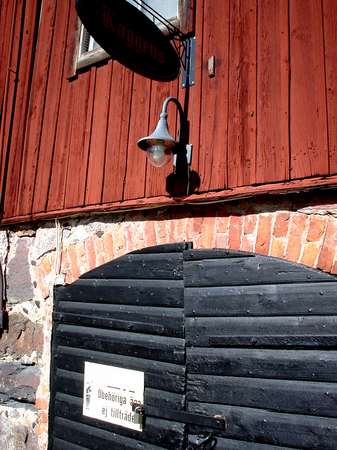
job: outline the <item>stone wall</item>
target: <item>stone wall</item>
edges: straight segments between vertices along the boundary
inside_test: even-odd
[[[241,202],[203,207],[185,207],[72,219],[40,224],[32,228],[18,227],[0,231],[0,259],[5,272],[8,320],[8,329],[3,332],[0,341],[0,448],[5,450],[32,449],[45,449],[47,444],[49,385],[49,376],[52,300],[52,290],[54,283],[71,282],[77,279],[82,273],[133,250],[153,245],[183,241],[193,241],[195,248],[208,248],[217,247],[254,252],[283,258],[337,274],[337,206],[331,204],[306,206],[295,204],[291,198],[279,200],[261,200],[257,202]]]

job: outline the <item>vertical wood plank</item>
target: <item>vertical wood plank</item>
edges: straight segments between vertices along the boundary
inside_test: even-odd
[[[72,107],[73,103],[73,84],[67,84],[62,91],[59,113],[59,117],[63,117],[63,120],[59,120],[56,132],[55,144],[52,165],[52,170],[50,180],[49,189],[47,197],[47,211],[62,210],[64,206],[64,201],[66,182],[67,165],[70,148],[71,131],[73,124],[73,111]]]
[[[133,73],[115,61],[112,75],[110,101],[109,120],[104,171],[103,203],[115,201],[121,201],[123,197],[124,179],[126,171],[127,151],[127,146],[130,123],[130,114],[132,91]]]
[[[135,73],[132,94],[132,99],[130,119],[130,129],[128,141],[127,164],[124,186],[124,191],[123,196],[124,200],[139,198],[144,197],[145,191],[146,167],[146,157],[145,152],[141,151],[137,146],[137,141],[147,133],[149,121],[149,116],[151,81]]]
[[[232,187],[251,184],[255,182],[256,148],[256,30],[257,8],[256,0],[231,0],[230,23],[229,89],[228,136],[228,186]]]
[[[228,55],[229,33],[229,0],[215,0],[211,2],[205,2],[204,19],[203,58],[202,99],[200,131],[200,141],[199,168],[202,178],[200,190],[204,191],[224,188],[227,184],[227,160],[228,86]],[[207,70],[208,58],[215,56],[215,77],[210,78]]]
[[[198,0],[196,3],[195,31],[196,43],[195,66],[195,84],[186,89],[182,87],[182,77],[180,77],[179,88],[179,101],[185,110],[189,124],[189,141],[193,147],[191,170],[196,172],[199,176],[199,159],[200,139],[201,107],[202,85],[203,61],[203,39],[204,17],[204,0]]]
[[[40,148],[36,172],[36,177],[32,208],[33,212],[42,212],[46,210],[47,202],[47,197],[50,180],[50,175],[52,171],[52,160],[56,134],[57,124],[59,117],[60,102],[62,89],[63,84],[66,82],[64,66],[65,66],[65,59],[68,31],[73,25],[75,16],[73,11],[70,8],[71,2],[69,0],[57,3],[54,37],[51,49],[51,55],[48,82],[46,93],[45,106],[41,133]],[[65,20],[65,17],[69,17],[69,21]]]
[[[164,100],[169,96],[177,97],[178,91],[178,81],[174,81],[170,83],[156,82],[152,83],[151,95],[150,118],[150,123],[148,133],[152,133],[157,125]],[[164,168],[155,168],[148,163],[146,181],[146,197],[150,197],[163,195],[167,195],[166,188],[166,177],[173,172],[173,166],[170,161]],[[168,122],[169,130],[172,136],[175,137],[176,133],[177,113],[176,106],[170,104],[168,108]]]
[[[14,44],[12,38],[13,28],[12,26],[15,15],[15,6],[12,1],[7,1],[2,4],[0,15],[0,28],[1,32],[0,51],[0,62],[1,60],[0,69],[0,111],[1,113],[4,100],[5,88],[6,82],[9,66],[9,59],[11,50],[11,46]]]
[[[18,68],[20,41],[22,9],[22,1],[17,2],[7,2],[6,17],[2,16],[2,25],[5,27],[8,38],[8,43],[5,38],[2,41],[1,67],[2,79],[2,93],[0,99],[0,110],[1,114],[0,127],[0,169],[1,191],[0,193],[1,203],[0,207],[3,208],[3,197],[6,186],[5,164],[9,150],[9,137],[13,110],[15,105],[15,100],[16,84],[15,82]],[[3,6],[1,14],[5,15],[5,10]]]
[[[26,215],[31,213],[32,207],[34,189],[40,144],[43,121],[46,102],[46,92],[49,73],[51,50],[53,42],[55,18],[56,18],[56,2],[53,0],[45,0],[43,4],[43,15],[41,20],[37,42],[36,57],[31,86],[31,92],[28,112],[27,127],[25,131],[24,152],[22,161],[19,190],[17,194],[16,209],[16,215]],[[49,150],[46,147],[44,151]],[[65,15],[64,9],[62,14]],[[67,3],[63,2],[64,6]]]
[[[103,186],[104,168],[106,145],[107,133],[107,129],[109,122],[109,116],[108,118],[109,108],[111,83],[112,69],[113,65],[111,59],[108,64],[97,68],[93,118],[91,134],[91,140],[89,154],[85,204],[87,205],[100,203],[102,198]],[[70,172],[69,177],[74,176]]]
[[[96,78],[91,76],[91,72],[87,70],[84,74],[80,74],[74,86],[73,120],[74,125],[71,130],[70,147],[67,169],[67,173],[65,195],[65,200],[64,204],[66,208],[80,206],[84,204],[85,188],[86,178],[88,163],[88,151],[89,145],[85,146],[87,116],[90,115],[90,130],[91,130],[94,90],[95,82],[90,82]]]
[[[56,128],[53,152],[51,163],[51,169],[48,188],[46,191],[46,208],[48,211],[55,210],[60,210],[64,208],[64,204],[67,176],[67,167],[70,149],[71,134],[73,123],[73,106],[74,83],[67,79],[69,71],[69,62],[73,55],[73,32],[77,25],[77,14],[73,3],[71,3],[66,49],[64,60],[60,101],[56,123]]]
[[[327,124],[325,82],[322,12],[321,0],[299,0],[290,2],[290,43],[291,65],[290,108],[291,112],[290,119],[291,153],[291,178],[299,178],[311,176],[328,174],[328,157]]]
[[[329,155],[330,167],[330,174],[334,174],[337,173],[337,2],[334,0],[323,0],[324,26],[325,59],[326,71],[327,108],[328,116]]]
[[[256,182],[261,183],[287,180],[289,176],[289,56],[289,34],[288,23],[289,19],[288,0],[261,0],[258,4],[258,41],[257,84],[257,147]]]
[[[18,33],[15,37],[19,43],[19,49],[18,60],[14,64],[13,70],[15,71],[14,84],[18,82],[14,88],[15,103],[13,116],[12,129],[9,122],[7,146],[10,142],[10,154],[7,174],[11,175],[7,177],[6,190],[4,202],[4,217],[14,217],[17,210],[17,205],[20,197],[19,184],[24,144],[25,132],[27,120],[27,115],[32,71],[34,63],[36,41],[36,29],[39,19],[39,2],[36,0],[32,0],[27,10],[20,4],[18,11],[23,14],[23,25],[21,29],[21,18],[18,17],[19,22]],[[9,133],[11,135],[9,142]]]

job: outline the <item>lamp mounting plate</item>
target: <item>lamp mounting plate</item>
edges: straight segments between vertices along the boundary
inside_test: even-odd
[[[191,164],[192,158],[192,148],[193,148],[192,144],[186,144],[186,159],[187,163],[190,167]],[[176,167],[177,158],[177,154],[174,154],[173,157],[173,166]]]

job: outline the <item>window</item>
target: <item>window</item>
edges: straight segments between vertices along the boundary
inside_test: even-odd
[[[84,27],[81,23],[80,25],[79,40],[77,47],[76,63],[75,73],[77,69],[85,67],[103,60],[109,58],[109,55],[101,48]],[[152,13],[147,12],[144,3],[145,3],[156,11],[175,26],[179,26],[179,19],[183,10],[182,5],[186,4],[186,0],[137,0],[137,4],[132,0],[126,0],[142,11],[153,20]],[[167,31],[163,25],[159,21],[154,20],[160,29],[165,33]]]
[[[109,58],[109,56],[97,43],[84,27],[81,23],[80,26],[79,42],[77,46],[76,64],[75,73],[76,70],[93,64],[103,60]]]

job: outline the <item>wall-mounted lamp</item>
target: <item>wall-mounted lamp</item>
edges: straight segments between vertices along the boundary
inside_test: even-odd
[[[168,97],[164,101],[159,121],[153,133],[146,137],[140,139],[137,143],[140,149],[146,151],[149,162],[156,167],[163,167],[170,161],[173,159],[173,164],[176,165],[176,155],[184,148],[186,152],[185,158],[188,165],[191,163],[191,158],[192,146],[183,142],[187,127],[187,120],[181,105],[175,97]],[[169,102],[172,102],[176,105],[179,112],[180,124],[179,134],[177,142],[168,131],[167,115],[168,116],[167,110]]]

